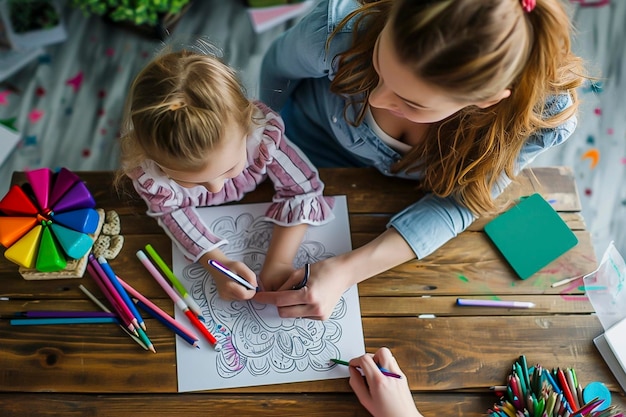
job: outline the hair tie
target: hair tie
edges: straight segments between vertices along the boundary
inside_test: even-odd
[[[535,8],[536,4],[536,0],[521,0],[522,9],[528,13],[529,13]]]
[[[169,109],[170,111],[174,111],[179,109],[184,106],[184,103],[180,101],[175,103],[174,103],[170,105]]]

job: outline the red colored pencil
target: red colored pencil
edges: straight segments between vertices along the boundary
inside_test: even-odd
[[[213,346],[216,351],[221,350],[221,346],[216,339],[199,319],[193,311],[191,311],[185,302],[174,289],[169,285],[165,279],[148,259],[146,255],[140,250],[135,254],[157,282],[163,289],[177,306],[181,309],[191,322],[205,337]]]
[[[194,312],[187,308],[184,313],[195,327],[201,332],[214,347],[216,351],[221,350],[221,346],[217,341],[215,337],[211,334],[205,326],[197,317]]]
[[[564,395],[573,413],[576,411],[576,404],[574,400],[573,395],[570,389],[565,376],[562,370],[559,367],[557,370],[557,377],[561,386]]]

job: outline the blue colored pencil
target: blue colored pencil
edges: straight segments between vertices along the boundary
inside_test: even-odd
[[[69,318],[33,318],[13,319],[9,320],[11,325],[53,325],[76,324],[88,324],[111,323],[119,324],[118,318],[112,317],[73,317]]]
[[[166,327],[182,338],[191,345],[199,349],[198,340],[191,337],[184,332],[179,328],[175,326],[166,319],[160,314],[149,306],[140,300],[136,300],[136,304],[142,309],[155,318],[160,322]]]
[[[106,276],[100,265],[93,254],[89,254],[88,259],[87,270],[115,311],[118,317],[128,329],[129,331],[138,336],[135,325],[136,319],[131,315],[133,314],[123,301],[111,282]]]
[[[137,321],[143,330],[147,330],[145,324],[140,314],[132,301],[126,291],[123,287],[118,280],[116,275],[109,264],[104,257],[98,257],[98,262],[101,266],[106,275],[122,298],[125,304],[127,304],[132,314],[137,320]]]

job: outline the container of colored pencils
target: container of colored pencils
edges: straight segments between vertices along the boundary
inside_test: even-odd
[[[616,407],[611,405],[610,393],[608,389],[598,390],[598,384],[603,387],[602,383],[593,382],[583,389],[574,370],[570,368],[564,369],[558,368],[550,370],[545,368],[538,364],[530,368],[527,365],[526,357],[522,355],[512,366],[512,372],[507,379],[507,385],[500,387],[501,395],[499,402],[495,403],[488,411],[489,417],[515,417],[519,416],[538,417],[623,417],[623,413]]]

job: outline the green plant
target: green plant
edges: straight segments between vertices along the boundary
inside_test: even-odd
[[[59,16],[56,10],[49,0],[9,0],[9,17],[15,33],[21,33],[41,29],[48,29],[59,25]]]
[[[131,22],[136,25],[142,25],[157,26],[160,22],[161,17],[167,14],[174,15],[178,13],[188,4],[190,0],[71,0],[72,5],[80,9],[87,15],[94,15],[105,16],[116,22]]]

